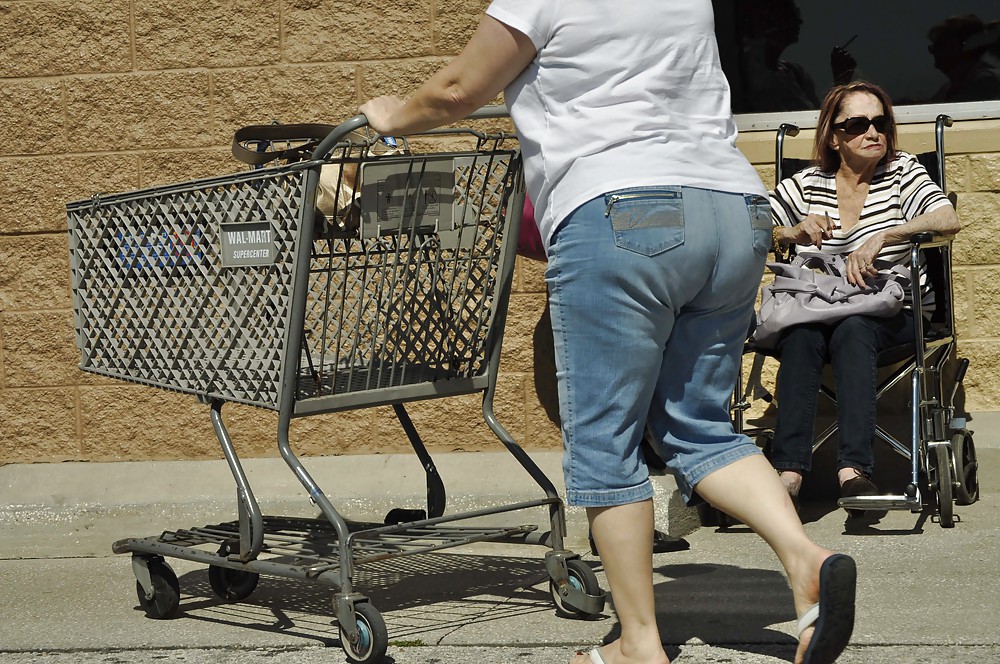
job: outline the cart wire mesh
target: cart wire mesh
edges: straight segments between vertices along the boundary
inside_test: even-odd
[[[286,372],[294,372],[295,402],[313,401],[312,412],[388,402],[377,392],[395,388],[389,399],[423,398],[439,392],[436,383],[486,376],[493,326],[504,321],[496,303],[508,244],[503,233],[516,205],[512,193],[523,190],[518,151],[501,147],[502,137],[479,140],[475,150],[445,154],[373,156],[364,144],[343,143],[326,160],[294,163],[232,175],[78,201],[67,205],[76,334],[83,369],[108,377],[278,410]],[[348,172],[356,173],[351,204],[331,219],[318,212],[308,176],[320,180],[325,168],[336,168],[339,187]],[[297,269],[309,271],[302,320],[293,320]],[[301,325],[302,341],[296,367],[287,367],[289,340]],[[307,232],[311,248],[309,266],[298,266],[296,257]]]

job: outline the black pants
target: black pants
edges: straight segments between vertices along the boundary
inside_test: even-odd
[[[854,316],[843,320],[834,325],[804,325],[791,328],[780,340],[777,349],[781,360],[777,379],[778,415],[770,462],[777,470],[810,470],[818,393],[824,364],[831,362],[836,380],[839,435],[837,468],[853,467],[868,475],[872,473],[874,463],[873,444],[876,420],[876,359],[879,352],[892,347],[913,342],[913,314],[909,309],[889,318]]]

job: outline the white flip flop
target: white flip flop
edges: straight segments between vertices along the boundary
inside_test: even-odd
[[[607,664],[601,655],[599,647],[594,647],[588,654],[591,660],[592,664]]]

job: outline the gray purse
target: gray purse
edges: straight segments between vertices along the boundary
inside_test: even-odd
[[[756,318],[756,326],[750,339],[757,348],[766,350],[775,348],[783,331],[792,326],[810,323],[834,323],[847,317],[857,315],[888,317],[895,315],[903,308],[905,294],[911,285],[910,269],[878,259],[873,263],[879,274],[869,279],[866,287],[852,285],[846,279],[845,263],[842,256],[818,251],[800,252],[790,263],[768,262],[767,266],[777,275],[772,283],[762,287],[761,305]]]

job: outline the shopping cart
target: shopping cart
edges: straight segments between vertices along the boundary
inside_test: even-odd
[[[545,566],[558,613],[589,616],[602,612],[605,597],[591,568],[565,547],[565,511],[554,486],[493,415],[493,400],[524,191],[520,155],[512,135],[455,130],[473,138],[475,149],[447,153],[375,155],[364,115],[342,123],[316,146],[307,160],[218,177],[77,201],[67,205],[76,336],[83,370],[127,381],[192,394],[208,405],[212,425],[237,487],[237,520],[116,541],[114,553],[131,553],[139,603],[150,618],[168,618],[179,608],[179,580],[164,559],[170,557],[208,564],[210,587],[231,602],[249,597],[262,574],[313,581],[334,588],[334,610],[344,651],[351,662],[380,662],[389,642],[384,618],[354,585],[355,567],[481,541],[546,545]],[[292,418],[379,405],[391,405],[426,472],[427,510],[392,510],[382,524],[347,521],[337,510],[291,449],[288,430]],[[407,401],[482,392],[484,421],[545,494],[541,499],[446,515],[444,485],[404,406]],[[263,516],[221,415],[227,401],[278,411],[278,451],[322,514],[320,518]],[[314,208],[322,168],[356,173],[355,198],[329,218]],[[455,522],[531,508],[547,508],[550,530],[539,533],[536,525],[483,527]],[[475,116],[494,117],[503,110],[483,109]]]

